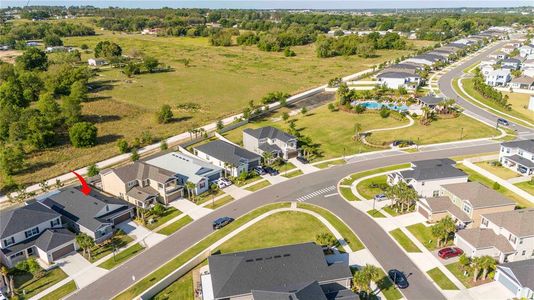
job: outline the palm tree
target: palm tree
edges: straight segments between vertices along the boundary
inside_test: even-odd
[[[367,279],[368,277],[369,282],[374,282],[375,284],[379,281],[381,277],[381,273],[379,268],[373,265],[367,264],[362,268],[362,270],[366,275]],[[370,284],[369,286],[369,291],[370,289]]]
[[[187,190],[188,196],[190,199],[190,200],[194,202],[194,192],[196,188],[196,184],[192,183],[194,182],[187,181],[189,182],[186,182],[185,186]]]
[[[483,265],[483,261],[481,257],[473,257],[471,261],[470,266],[473,271],[473,282],[476,282],[478,277],[478,274]]]
[[[480,256],[481,262],[481,266],[483,270],[482,277],[482,278],[484,281],[487,277],[488,273],[490,269],[494,269],[496,265],[496,260],[489,256],[482,256],[481,258]]]
[[[368,296],[371,290],[371,282],[377,283],[381,278],[380,269],[374,265],[366,264],[366,265],[359,270],[359,271],[354,274],[353,278],[353,282],[354,286],[357,290],[365,292]]]
[[[365,273],[359,271],[355,273],[353,277],[353,285],[356,290],[361,291],[362,291],[368,294],[369,290],[369,286],[367,278]]]
[[[442,247],[441,246],[442,237],[444,236],[444,229],[442,224],[438,222],[438,223],[432,226],[431,229],[432,236],[436,238],[438,247]]]
[[[362,130],[362,127],[360,123],[356,123],[354,126],[354,136],[356,141],[359,141],[360,139],[360,134]]]
[[[84,233],[81,233],[76,236],[76,241],[78,245],[82,248],[84,257],[87,253],[88,259],[91,260],[92,250],[92,249],[95,245],[94,239]]]
[[[262,156],[264,161],[264,164],[269,165],[272,163],[273,157],[274,157],[272,152],[268,151],[264,151],[266,152],[263,152]]]
[[[10,287],[8,275],[9,275],[9,271],[7,267],[3,265],[1,265],[0,268],[0,274],[4,283],[7,288],[7,292],[9,295],[10,291]]]
[[[445,243],[447,243],[452,234],[456,231],[456,225],[454,221],[450,216],[446,216],[446,217],[440,220],[439,222],[442,224],[444,233]]]

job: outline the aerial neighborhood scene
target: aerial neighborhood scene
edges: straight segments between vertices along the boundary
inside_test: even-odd
[[[0,300],[14,299],[79,300],[132,299],[177,300],[400,300],[483,300],[534,299],[534,2],[521,0],[457,1],[296,1],[240,0],[174,1],[0,0]]]

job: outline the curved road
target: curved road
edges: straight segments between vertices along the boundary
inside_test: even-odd
[[[237,200],[212,212],[206,216],[191,223],[159,243],[141,253],[94,282],[71,295],[68,299],[110,299],[133,284],[132,275],[138,280],[152,272],[194,244],[212,233],[211,221],[222,216],[229,216],[237,218],[251,211],[260,206],[277,201],[293,201],[300,197],[321,189],[335,185],[343,178],[355,172],[423,159],[429,159],[498,151],[498,144],[482,144],[477,146],[458,147],[450,149],[398,155],[355,162],[303,175],[269,187]],[[402,291],[408,299],[446,299],[390,237],[373,219],[352,206],[339,196],[325,198],[323,194],[308,200],[327,209],[339,217],[352,229],[385,269],[396,268],[409,274],[410,287]]]
[[[497,120],[499,117],[492,113],[473,104],[457,94],[453,87],[452,83],[453,79],[459,78],[464,74],[463,70],[476,62],[484,59],[493,52],[499,49],[509,40],[499,41],[499,42],[492,46],[482,50],[472,57],[466,60],[443,75],[441,77],[438,81],[438,85],[441,92],[445,97],[456,100],[457,104],[464,108],[464,111],[470,112],[471,115],[490,124],[497,124]],[[533,133],[534,129],[526,127],[509,120],[511,122],[515,124],[515,128],[520,133]]]

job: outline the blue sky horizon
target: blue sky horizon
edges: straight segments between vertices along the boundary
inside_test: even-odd
[[[45,5],[72,6],[91,5],[97,7],[107,7],[114,6],[128,8],[159,8],[163,7],[182,8],[208,8],[261,9],[406,9],[449,8],[484,8],[507,7],[534,6],[533,0],[478,0],[462,1],[454,0],[450,1],[422,0],[413,0],[409,1],[399,0],[376,0],[372,1],[350,0],[320,1],[293,0],[289,1],[279,0],[270,1],[262,0],[206,0],[194,1],[146,0],[135,1],[129,0],[43,0],[30,0],[28,5]],[[0,5],[1,9],[11,6],[25,6],[28,0],[1,0]]]

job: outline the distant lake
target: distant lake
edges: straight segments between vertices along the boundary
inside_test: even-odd
[[[487,0],[483,1],[479,0],[459,1],[455,0],[449,1],[421,0],[417,1],[385,0],[364,1],[358,0],[332,1],[308,1],[302,0],[286,1],[274,0],[276,1],[252,0],[247,1],[239,0],[225,0],[219,1],[215,0],[187,1],[176,1],[144,0],[138,1],[114,0],[108,1],[98,0],[94,1],[86,0],[30,0],[28,5],[45,5],[72,6],[91,5],[97,7],[106,7],[143,8],[159,8],[163,7],[180,8],[206,8],[219,9],[223,8],[240,9],[379,9],[412,8],[444,8],[467,7],[502,7],[533,6],[534,2],[531,0],[527,1],[505,0]],[[28,0],[0,0],[0,7],[3,8],[10,6],[25,6]]]

